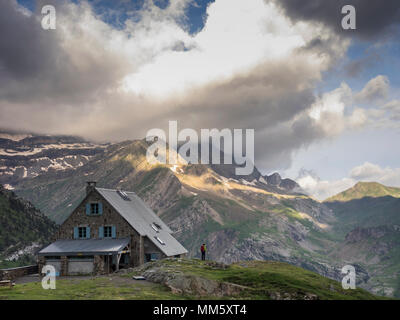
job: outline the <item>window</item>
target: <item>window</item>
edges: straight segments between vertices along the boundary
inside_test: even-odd
[[[95,215],[99,214],[99,204],[97,203],[91,203],[90,206],[90,214]]]
[[[61,258],[61,256],[46,256],[46,260],[60,260]]]
[[[103,226],[99,227],[99,232],[98,234],[100,239],[103,238],[116,238],[116,226]]]
[[[94,257],[95,256],[88,256],[82,255],[80,256],[69,256],[67,257],[69,261],[80,261],[84,260],[89,261],[93,261]]]
[[[91,234],[90,229],[90,227],[86,226],[77,227],[79,226],[75,227],[74,226],[73,234],[73,238],[76,239],[89,239]]]
[[[147,253],[146,255],[145,253],[145,258],[146,262],[154,261],[159,260],[159,254],[157,253]]]
[[[90,202],[86,203],[86,214],[89,215],[94,215],[94,216],[98,215],[102,215],[103,207],[101,202]]]
[[[78,230],[78,237],[81,239],[86,239],[87,237],[87,228],[85,227],[79,227]]]
[[[112,227],[110,226],[104,226],[104,238],[112,238]]]

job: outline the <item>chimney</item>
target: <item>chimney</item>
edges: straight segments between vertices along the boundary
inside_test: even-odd
[[[86,187],[86,195],[87,195],[94,190],[96,186],[96,182],[94,181],[88,181]]]

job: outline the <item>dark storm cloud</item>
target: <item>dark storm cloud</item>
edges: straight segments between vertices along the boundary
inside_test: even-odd
[[[320,22],[329,26],[342,35],[351,37],[356,36],[365,39],[378,38],[393,34],[400,31],[400,4],[399,0],[340,0],[273,0],[284,10],[286,14],[294,20],[310,20]],[[356,8],[357,18],[357,30],[343,30],[341,26],[341,21],[344,16],[341,12],[343,6],[352,5]]]
[[[111,56],[104,55],[98,58],[92,53],[96,51],[96,43],[90,48],[77,41],[75,46],[65,47],[64,34],[58,30],[44,30],[41,26],[41,12],[42,4],[55,4],[57,11],[57,21],[62,21],[65,9],[62,1],[38,1],[36,6],[37,11],[33,13],[24,13],[14,0],[0,1],[0,99],[13,103],[22,103],[49,100],[58,102],[67,101],[76,103],[94,95],[98,90],[107,88],[115,83],[117,74],[122,70],[121,61],[113,60]],[[76,32],[78,40],[81,33],[77,27]]]
[[[172,118],[178,118],[192,114],[190,118],[182,119],[182,125],[197,125],[202,126],[206,124],[211,127],[222,128],[228,127],[235,128],[244,128],[249,127],[257,129],[273,126],[278,123],[292,119],[293,116],[306,110],[315,100],[310,84],[316,81],[317,76],[312,68],[306,64],[301,55],[292,57],[291,61],[285,60],[262,64],[242,75],[237,75],[230,80],[212,83],[200,89],[196,88],[187,97],[183,104],[172,111],[168,116]]]
[[[54,34],[50,33],[44,34],[34,15],[28,16],[19,11],[14,1],[7,0],[0,2],[0,62],[2,66],[1,81],[6,75],[10,80],[21,81],[29,80],[36,77],[41,71],[46,70],[48,66],[54,65],[56,57],[55,53],[56,49]],[[3,86],[8,83],[3,83]]]

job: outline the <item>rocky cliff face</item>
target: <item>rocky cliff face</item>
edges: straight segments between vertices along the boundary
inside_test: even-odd
[[[390,296],[394,295],[398,296],[400,273],[400,267],[398,261],[400,254],[400,226],[395,225],[393,226],[386,226],[370,227],[366,228],[358,227],[347,233],[343,242],[340,242],[330,254],[332,258],[346,261],[350,264],[361,266],[371,275],[364,287],[377,294]]]
[[[378,227],[366,228],[361,228],[359,227],[353,230],[346,235],[345,240],[348,243],[355,243],[366,240],[371,239],[379,239],[383,237],[388,234],[391,230],[386,226],[382,226]]]

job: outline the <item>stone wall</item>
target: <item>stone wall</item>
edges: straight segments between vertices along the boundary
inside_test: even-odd
[[[149,240],[145,241],[144,237],[140,236],[138,232],[111,206],[110,206],[94,188],[92,190],[78,207],[71,214],[60,227],[58,231],[55,235],[54,241],[58,239],[73,239],[74,234],[73,233],[74,227],[85,226],[90,228],[90,238],[99,238],[99,227],[104,226],[112,225],[116,226],[116,238],[130,238],[130,247],[131,251],[130,258],[130,262],[131,266],[138,266],[144,263],[144,258],[145,250],[144,246]],[[98,216],[90,216],[86,215],[86,202],[101,202],[103,207],[103,214]],[[157,247],[152,249],[152,252],[158,252],[161,258],[165,256]]]
[[[106,202],[97,191],[92,191],[86,198],[72,213],[61,226],[56,236],[59,239],[73,239],[73,233],[74,227],[82,226],[87,226],[91,228],[91,234],[90,238],[98,238],[99,227],[115,225],[116,227],[116,238],[130,237],[132,233],[136,233],[136,232],[123,217]],[[103,206],[103,215],[92,216],[86,215],[86,202],[101,202]]]
[[[104,261],[104,257],[103,256],[95,255],[94,258],[93,262],[94,264],[94,270],[93,270],[95,274],[103,274],[107,273],[108,270],[106,270],[106,265]]]
[[[159,259],[167,258],[166,257],[166,255],[160,251],[156,245],[146,237],[144,241],[144,254],[158,253],[159,255]]]
[[[38,272],[38,265],[29,265],[31,266],[26,266],[14,268],[4,269],[0,269],[0,280],[13,280],[20,277],[31,274],[37,274]]]
[[[68,275],[68,258],[65,256],[61,256],[61,267],[60,274],[61,276],[65,276]]]

